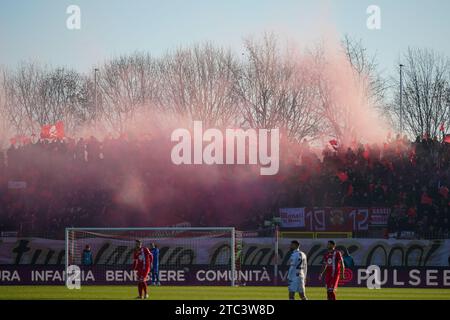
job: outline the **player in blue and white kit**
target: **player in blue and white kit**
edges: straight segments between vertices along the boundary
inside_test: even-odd
[[[160,285],[159,276],[159,249],[155,243],[152,243],[151,246],[151,252],[153,256],[153,265],[151,271],[151,278],[153,285]]]
[[[289,260],[289,269],[287,278],[288,280],[289,300],[295,300],[295,293],[298,292],[301,300],[307,300],[305,293],[305,285],[307,273],[307,258],[305,253],[299,250],[299,242],[295,240],[291,242],[291,248],[292,252],[291,256]]]

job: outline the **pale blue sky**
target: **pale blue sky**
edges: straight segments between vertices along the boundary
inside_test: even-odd
[[[361,38],[371,54],[377,53],[380,68],[391,74],[400,54],[410,46],[431,48],[450,56],[450,18],[450,0],[296,0],[183,0],[70,0],[0,0],[0,65],[12,67],[22,60],[35,60],[55,66],[62,65],[86,72],[96,64],[116,55],[143,50],[159,55],[176,46],[209,40],[226,47],[240,50],[243,37],[269,31],[280,32],[304,44],[308,44],[321,37],[323,30],[335,30],[339,36],[347,33],[356,38]],[[76,3],[81,9],[81,30],[71,31],[66,28],[66,7]],[[382,29],[374,31],[366,28],[367,7],[373,4],[381,7]]]

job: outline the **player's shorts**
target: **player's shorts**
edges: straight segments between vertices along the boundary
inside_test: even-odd
[[[338,275],[334,276],[335,277],[327,276],[326,275],[325,281],[327,290],[333,290],[337,289],[340,277],[339,273]]]
[[[294,279],[290,280],[288,280],[288,288],[289,292],[296,292],[305,293],[305,282],[304,277],[295,277]]]
[[[138,270],[137,273],[137,277],[138,281],[147,281],[148,279],[148,275],[150,271],[151,270]]]

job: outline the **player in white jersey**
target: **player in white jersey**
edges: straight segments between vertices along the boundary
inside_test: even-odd
[[[291,256],[289,260],[289,269],[287,278],[288,280],[289,300],[295,300],[295,293],[298,292],[301,300],[307,300],[305,293],[305,285],[307,273],[307,258],[305,253],[299,250],[299,242],[295,240],[291,242],[291,248],[292,252]]]

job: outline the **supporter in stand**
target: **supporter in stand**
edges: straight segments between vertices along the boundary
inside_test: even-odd
[[[337,207],[346,206],[389,207],[393,209],[388,228],[388,234],[412,232],[419,238],[448,237],[449,223],[450,145],[425,137],[410,142],[400,136],[381,145],[355,145],[348,148],[340,148],[335,145],[326,147],[321,158],[313,152],[307,141],[290,151],[298,153],[291,162],[282,166],[278,175],[270,177],[241,178],[252,174],[250,167],[232,168],[225,166],[198,168],[184,171],[174,167],[163,155],[171,151],[151,137],[133,137],[124,135],[118,138],[108,137],[102,141],[92,136],[88,139],[40,140],[34,142],[16,143],[0,154],[0,231],[16,230],[22,233],[40,233],[49,236],[62,236],[66,226],[135,225],[135,214],[140,214],[142,225],[147,225],[159,214],[158,220],[167,225],[187,221],[196,226],[231,225],[244,229],[255,229],[262,226],[265,219],[274,216],[280,207]],[[26,189],[8,189],[8,181],[26,181]],[[205,177],[214,177],[215,184],[208,183]]]

